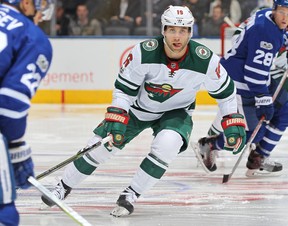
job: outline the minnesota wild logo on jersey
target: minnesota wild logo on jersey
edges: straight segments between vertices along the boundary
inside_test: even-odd
[[[145,83],[145,90],[147,91],[149,99],[157,101],[161,103],[167,100],[173,96],[178,93],[184,89],[175,89],[169,84],[161,84]]]
[[[195,51],[197,55],[198,56],[202,59],[207,59],[211,56],[211,52],[207,47],[203,46],[199,45],[201,46],[198,46],[195,50]]]
[[[147,51],[151,51],[155,50],[158,46],[158,41],[156,39],[152,39],[150,40],[144,41],[142,45],[145,50]]]

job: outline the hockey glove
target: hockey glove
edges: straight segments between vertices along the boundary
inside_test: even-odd
[[[259,95],[255,97],[255,101],[256,111],[257,118],[260,120],[262,116],[264,116],[266,121],[270,121],[272,118],[274,114],[274,108],[273,104],[272,97],[268,95]]]
[[[113,138],[112,142],[114,146],[118,146],[122,144],[124,140],[124,135],[126,131],[127,125],[130,117],[129,116],[126,111],[120,108],[114,107],[108,107],[107,109],[107,113],[105,114],[105,118],[100,125],[99,124],[97,128],[95,128],[93,132],[98,135],[102,137],[106,137],[107,135],[111,134]]]
[[[221,124],[224,131],[224,134],[226,138],[226,143],[225,141],[224,149],[229,151],[233,151],[233,154],[238,154],[243,148],[246,142],[246,138],[245,125],[244,116],[240,114],[236,113],[235,113],[223,117]]]
[[[31,156],[31,148],[23,141],[19,141],[21,142],[11,143],[9,144],[9,148],[11,159],[12,165],[13,165],[15,181],[16,188],[26,189],[30,187],[31,185],[27,180],[29,176],[33,176],[34,178],[34,165]]]

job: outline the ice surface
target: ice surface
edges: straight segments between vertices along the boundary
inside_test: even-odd
[[[69,197],[65,202],[93,225],[98,226],[216,226],[272,226],[288,226],[287,210],[288,206],[288,173],[287,169],[288,157],[287,147],[288,137],[286,133],[271,156],[284,165],[282,176],[251,179],[245,177],[246,154],[239,167],[228,184],[221,184],[223,173],[229,173],[238,157],[221,151],[217,160],[218,170],[214,173],[206,174],[196,160],[194,152],[190,149],[180,155],[171,165],[162,180],[151,190],[140,198],[135,205],[135,211],[132,215],[122,218],[115,218],[109,215],[114,206],[119,194],[129,183],[134,173],[142,160],[150,150],[149,146],[152,139],[152,130],[146,130],[112,159],[98,168],[95,173],[74,189]],[[92,131],[103,118],[106,105],[33,105],[28,120],[27,140],[32,147],[36,175],[61,162],[73,155],[85,145],[89,138],[93,135]],[[16,203],[21,216],[21,226],[47,226],[78,225],[57,207],[40,209],[41,205],[40,193],[34,188],[18,191],[18,199]],[[216,106],[198,106],[193,117],[194,127],[191,140],[195,141],[206,133],[216,113]],[[57,177],[61,176],[62,170],[60,170],[39,181],[48,188],[52,188],[57,182]]]

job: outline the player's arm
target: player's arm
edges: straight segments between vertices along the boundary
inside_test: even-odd
[[[14,170],[14,176],[17,189],[18,188],[26,189],[30,187],[31,186],[27,179],[28,179],[29,175],[34,177],[34,165],[31,156],[32,152],[30,146],[26,144],[25,140],[20,139],[18,140],[10,141],[8,144],[11,160],[12,165]]]
[[[13,55],[13,44],[11,38],[9,34],[5,33],[5,30],[2,31],[0,30],[0,70],[0,78],[3,78],[5,74],[6,74],[12,63]]]
[[[281,39],[277,40],[272,40],[267,36],[267,30],[265,34],[263,29],[255,29],[250,32],[248,43],[248,52],[246,61],[244,67],[244,77],[245,83],[248,87],[251,93],[253,93],[255,98],[256,113],[259,120],[263,115],[268,122],[273,116],[274,112],[273,102],[271,93],[268,86],[270,77],[269,73],[272,65],[275,54],[279,49],[281,45]]]
[[[246,142],[246,137],[244,116],[237,113],[237,108],[236,91],[233,80],[229,77],[226,71],[219,62],[219,58],[216,56],[211,59],[209,67],[205,84],[210,96],[214,98],[218,103],[219,108],[222,115],[221,125],[223,129],[226,140],[225,144],[224,149],[231,151],[234,151],[233,154],[239,153],[242,149]]]
[[[141,55],[140,46],[136,45],[128,55],[122,66],[119,71],[118,76],[115,82],[115,88],[113,92],[113,98],[111,106],[107,107],[107,112],[103,121],[94,129],[94,133],[102,137],[106,137],[108,135],[112,135],[112,142],[114,146],[118,146],[122,144],[125,139],[124,135],[130,118],[128,113],[133,101],[136,97],[138,93],[140,87],[144,79],[145,71],[144,73],[141,64]]]
[[[206,78],[204,82],[204,85],[208,92],[210,96],[216,100],[220,109],[222,116],[237,112],[236,89],[233,80],[228,76],[227,72],[223,66],[221,65],[219,57],[214,54],[210,61],[209,68],[208,67]]]

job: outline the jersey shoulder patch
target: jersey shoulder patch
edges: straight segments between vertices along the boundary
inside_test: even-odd
[[[158,46],[158,40],[156,39],[149,39],[151,40],[147,40],[143,42],[142,41],[142,46],[144,50],[148,51],[152,51],[156,49]]]
[[[190,40],[189,44],[190,52],[197,58],[199,58],[203,60],[207,60],[209,61],[213,54],[213,52],[207,47],[202,44],[197,42],[193,40]]]
[[[146,64],[155,63],[165,63],[166,61],[165,53],[164,52],[164,48],[163,37],[156,37],[155,39],[151,39],[144,41],[140,43],[141,53],[141,59],[142,63]]]
[[[199,45],[201,46],[197,46],[195,49],[195,51],[196,55],[202,59],[207,59],[211,56],[211,52],[207,47],[203,46]]]
[[[194,71],[205,74],[206,73],[211,59],[213,55],[213,52],[207,47],[199,43],[194,41],[195,40],[190,40],[189,45],[189,50],[188,57],[186,57],[185,63],[182,68],[186,68],[186,69]]]

